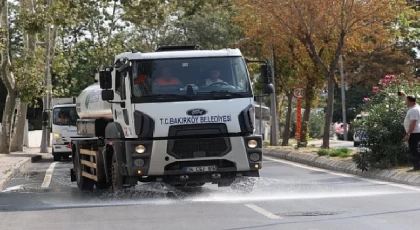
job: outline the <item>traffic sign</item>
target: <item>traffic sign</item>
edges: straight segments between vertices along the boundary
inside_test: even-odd
[[[298,88],[295,88],[293,92],[293,96],[298,99],[300,99],[304,97],[304,88],[300,87],[296,87]]]

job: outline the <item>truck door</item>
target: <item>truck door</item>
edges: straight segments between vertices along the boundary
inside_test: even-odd
[[[115,71],[115,92],[114,101],[118,102],[120,103],[115,103],[113,107],[114,111],[114,120],[121,125],[124,132],[126,138],[128,138],[134,134],[132,122],[132,111],[130,97],[129,71],[128,69],[121,72],[117,69]]]

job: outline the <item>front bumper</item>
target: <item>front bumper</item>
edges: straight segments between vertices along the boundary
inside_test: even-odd
[[[242,137],[238,136],[232,137],[228,137],[231,145],[230,149],[225,155],[214,157],[208,157],[201,155],[193,158],[179,159],[169,153],[168,148],[168,140],[163,140],[145,141],[139,140],[127,141],[119,147],[124,148],[122,152],[124,165],[121,170],[124,174],[129,176],[146,177],[172,181],[173,180],[182,180],[182,175],[186,178],[197,180],[204,182],[209,182],[225,178],[233,178],[239,176],[259,176],[258,171],[262,166],[262,136],[258,135]],[[188,168],[198,166],[216,166],[218,170],[209,172],[188,172]],[[256,140],[258,144],[256,148],[249,148],[247,142],[252,139]],[[141,154],[135,152],[136,146],[143,145],[147,151]]]
[[[54,153],[71,153],[72,151],[71,146],[70,148],[69,143],[65,144],[54,144],[52,145],[52,149]]]

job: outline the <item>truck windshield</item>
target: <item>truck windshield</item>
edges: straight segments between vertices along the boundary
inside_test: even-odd
[[[206,58],[171,59],[151,60],[141,60],[133,61],[133,67],[131,75],[132,95],[132,103],[166,101],[199,100],[207,100],[229,98],[235,98],[252,97],[252,93],[249,76],[247,71],[245,62],[242,57],[210,57]]]
[[[57,107],[53,109],[53,123],[54,125],[65,126],[75,126],[76,124],[77,119],[79,118],[77,114],[76,109],[75,107]]]

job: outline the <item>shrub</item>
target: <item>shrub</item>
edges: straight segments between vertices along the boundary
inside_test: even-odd
[[[317,153],[319,157],[320,156],[327,156],[329,154],[329,150],[327,149],[319,149]]]
[[[336,150],[344,154],[349,154],[350,153],[350,149],[346,148],[340,148]]]
[[[390,168],[407,163],[408,158],[406,145],[402,140],[405,132],[402,125],[407,109],[403,100],[397,96],[397,91],[402,88],[408,93],[413,93],[413,87],[409,87],[402,85],[397,85],[396,81],[385,81],[384,87],[380,90],[376,86],[374,90],[378,92],[369,100],[364,100],[367,102],[364,107],[364,111],[368,112],[368,116],[364,117],[362,122],[354,124],[356,129],[361,128],[367,131],[367,139],[361,142],[362,149],[360,153],[354,155],[353,159],[359,169],[366,170],[370,168]]]
[[[323,134],[324,125],[325,119],[325,114],[322,112],[311,112],[308,124],[308,127],[309,137],[317,139],[318,138],[322,138]]]
[[[263,144],[264,149],[265,148],[269,146],[270,144],[270,142],[268,141],[264,141]]]

